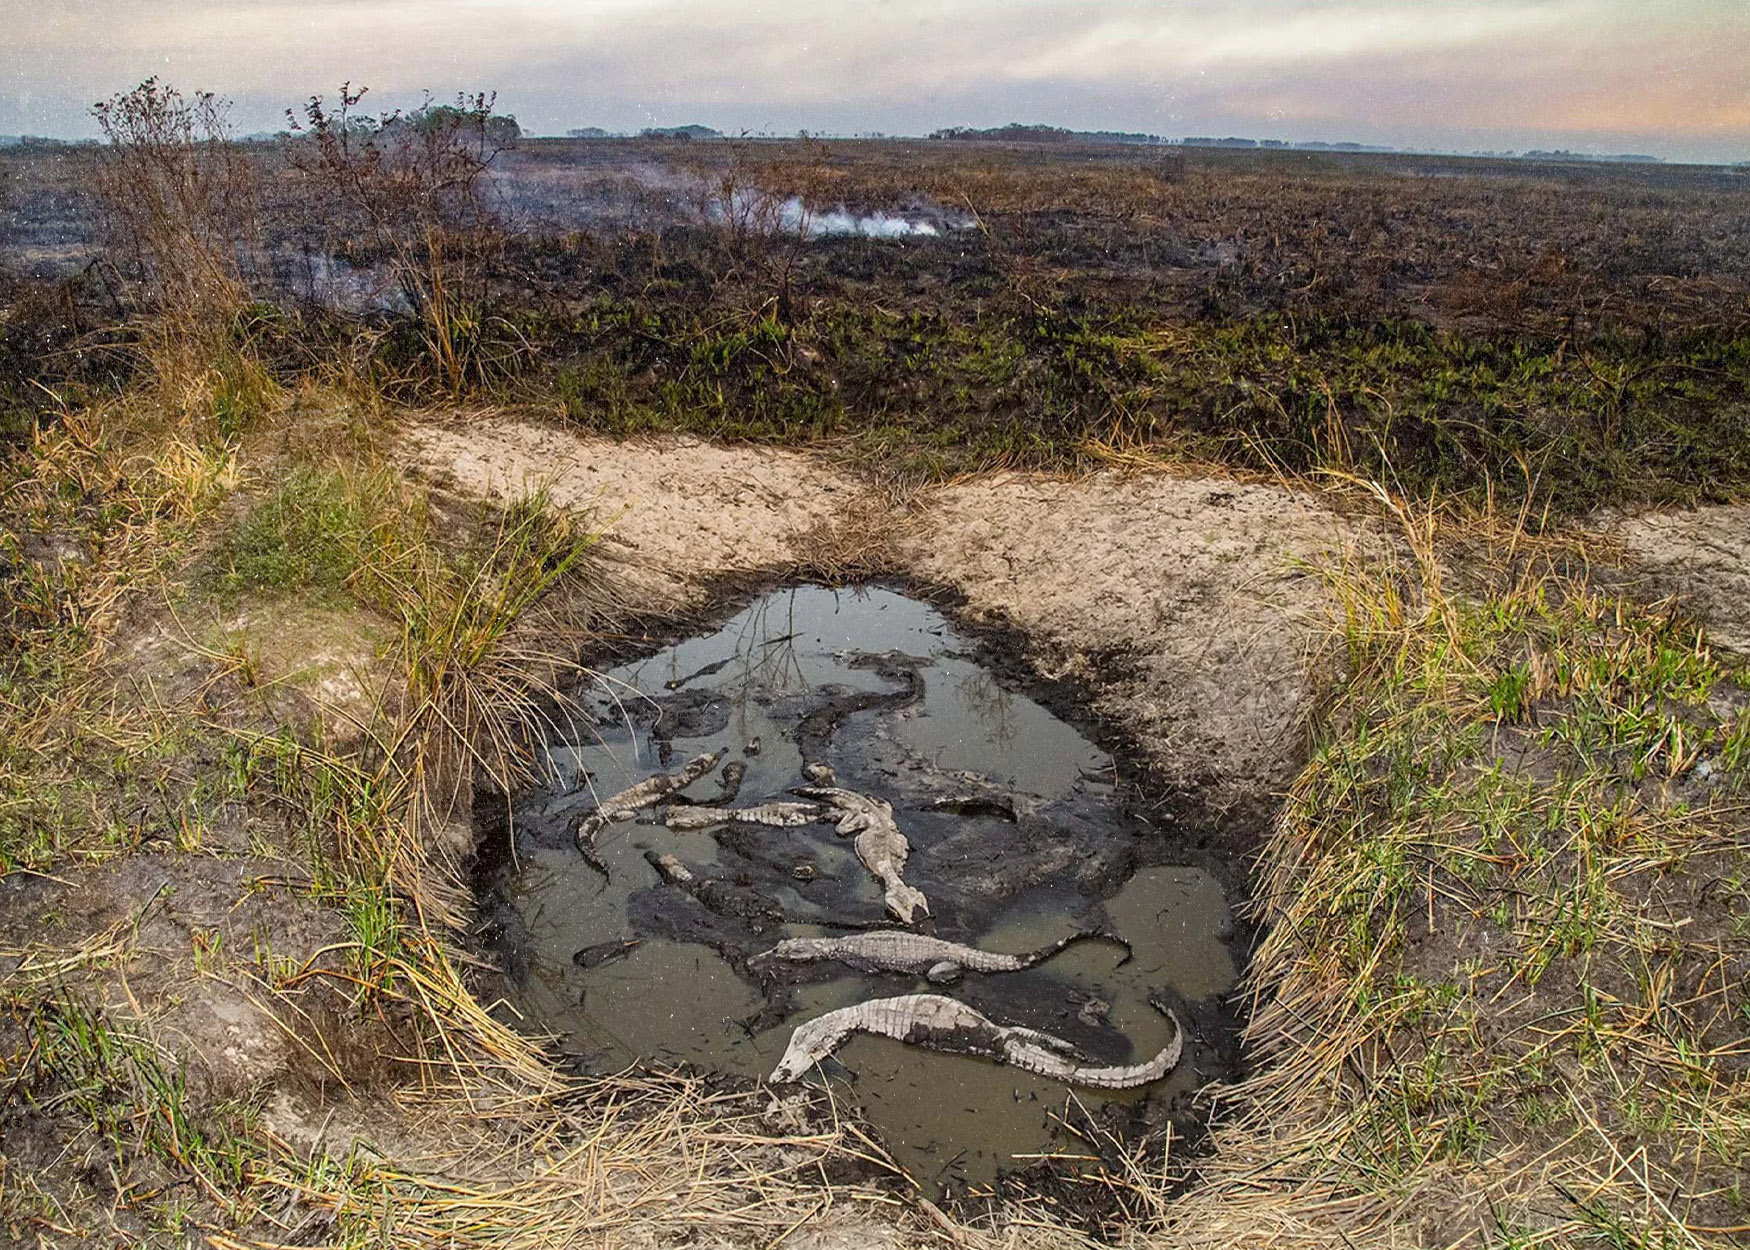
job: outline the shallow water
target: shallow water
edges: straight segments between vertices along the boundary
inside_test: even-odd
[[[1072,1088],[981,1060],[936,1053],[885,1039],[857,1036],[823,1067],[911,1174],[925,1186],[981,1185],[1041,1154],[1083,1149],[1054,1125],[1072,1095],[1086,1108],[1177,1094],[1207,1078],[1209,1048],[1191,1014],[1232,987],[1229,910],[1215,879],[1200,868],[1173,865],[1148,830],[1127,818],[1115,797],[1113,761],[1075,730],[974,663],[970,648],[932,607],[888,590],[799,587],[764,596],[718,631],[606,673],[592,696],[595,725],[550,748],[554,784],[525,798],[511,814],[518,865],[503,885],[517,932],[506,944],[516,1006],[596,1070],[682,1062],[763,1079],[777,1062],[795,1025],[823,1011],[874,997],[925,991],[956,995],[1001,1023],[1022,1023],[1067,1037],[1103,1064],[1145,1059],[1172,1038],[1173,1027],[1147,1000],[1160,992],[1192,1026],[1179,1070],[1150,1088],[1116,1093]],[[862,975],[816,964],[763,982],[743,961],[784,937],[842,931],[812,921],[880,922],[881,892],[830,825],[668,831],[656,811],[603,829],[597,841],[608,879],[583,864],[571,831],[600,797],[718,748],[748,766],[735,807],[785,797],[807,761],[829,763],[843,786],[890,800],[913,849],[905,877],[931,900],[926,932],[1003,951],[1033,950],[1075,931],[1112,931],[1132,944],[1129,962],[1112,943],[1082,942],[1037,968],[937,988],[911,977]],[[773,899],[789,922],[759,931],[715,914],[657,877],[644,852],[673,853],[699,877],[732,881]],[[930,800],[971,795],[1011,806],[1016,817],[926,810]],[[628,955],[589,969],[577,966],[573,953],[603,943],[637,939]],[[714,774],[686,791],[707,800],[720,783]]]

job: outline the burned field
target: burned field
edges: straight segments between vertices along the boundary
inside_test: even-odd
[[[463,387],[561,409],[568,423],[617,436],[667,430],[720,439],[845,445],[870,466],[917,480],[981,468],[1073,466],[1149,446],[1261,472],[1354,471],[1464,498],[1527,490],[1570,511],[1607,503],[1710,499],[1750,474],[1742,449],[1746,190],[1742,177],[1716,169],[1606,169],[1430,158],[1032,148],[970,143],[625,143],[540,140],[492,155],[466,205],[442,223],[457,235],[440,261],[467,315],[432,306],[406,237],[368,226],[372,213],[406,211],[408,232],[423,228],[392,186],[368,210],[337,207],[339,171],[267,146],[257,155],[255,281],[278,294],[236,327],[276,377],[340,368],[406,402],[441,400]],[[120,282],[81,268],[103,235],[95,201],[70,191],[101,154],[76,152],[10,158],[10,238],[24,265],[68,285],[8,331],[66,348],[127,309]],[[49,357],[99,387],[124,366],[98,351]],[[34,409],[42,396],[20,386],[11,401]]]
[[[318,108],[295,143],[212,143],[192,111],[185,142],[145,145],[120,98],[112,146],[2,156],[0,588],[0,1228],[27,1245],[719,1245],[1722,1246],[1744,1236],[1750,1148],[1750,710],[1738,586],[1750,584],[1747,180],[1723,170],[961,142],[502,141],[486,101],[332,129]],[[934,939],[900,961],[782,957],[895,930]],[[796,1029],[919,992],[918,1016],[856,1015],[849,1040]],[[603,801],[706,760],[614,821]],[[1134,1086],[1057,1079],[1157,1061]],[[1050,955],[1013,971],[971,967],[989,953]],[[175,212],[147,190],[194,187]]]

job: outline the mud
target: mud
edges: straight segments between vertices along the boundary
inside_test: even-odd
[[[147,852],[98,868],[71,870],[50,878],[15,872],[0,881],[0,984],[31,979],[34,969],[68,960],[70,970],[53,979],[94,1008],[130,1011],[147,1022],[156,1039],[192,1057],[191,1072],[198,1075],[198,1094],[216,1099],[301,1066],[285,1032],[223,971],[252,964],[271,937],[273,955],[300,960],[337,939],[338,920],[284,885],[285,864],[250,858],[223,858]]]
[[[994,1019],[1056,1032],[1106,1064],[1151,1055],[1171,1038],[1172,1027],[1147,1001],[1162,993],[1192,1025],[1181,1068],[1154,1088],[1114,1094],[1070,1088],[985,1062],[859,1037],[826,1066],[832,1081],[925,1188],[968,1194],[1047,1153],[1078,1150],[1058,1124],[1072,1097],[1087,1108],[1136,1105],[1157,1125],[1175,1098],[1223,1070],[1232,1021],[1221,1004],[1239,958],[1222,886],[1206,867],[1187,865],[1182,846],[1133,816],[1109,754],[972,660],[972,646],[936,609],[883,588],[840,591],[801,586],[763,596],[717,631],[604,673],[592,695],[594,723],[549,746],[553,784],[516,804],[510,830],[517,855],[494,880],[496,931],[512,1001],[591,1070],[683,1063],[757,1080],[769,1074],[796,1023],[840,1005],[928,986],[921,978],[855,974],[841,967],[753,968],[748,961],[780,939],[886,924],[879,888],[828,823],[789,828],[731,824],[704,831],[669,830],[657,813],[602,829],[596,842],[608,881],[581,864],[570,830],[604,797],[656,771],[664,750],[684,759],[719,749],[743,769],[741,803],[784,799],[810,765],[831,767],[842,786],[888,800],[913,848],[905,877],[931,900],[926,932],[996,950],[1034,950],[1075,931],[1110,931],[1134,946],[1133,960],[1111,943],[1081,943],[1037,968],[985,978],[972,975],[951,991]],[[654,861],[671,855],[692,879],[680,886]],[[691,788],[701,798],[719,785],[708,777]]]

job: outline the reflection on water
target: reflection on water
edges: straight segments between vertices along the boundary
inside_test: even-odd
[[[596,724],[549,748],[554,785],[525,799],[513,815],[520,865],[506,892],[520,920],[527,972],[510,990],[520,1010],[598,1070],[681,1062],[762,1079],[773,1068],[797,1022],[869,998],[922,991],[950,992],[1002,1023],[1023,1023],[1068,1037],[1102,1064],[1144,1059],[1172,1039],[1172,1026],[1147,1001],[1157,991],[1182,1004],[1224,994],[1234,980],[1226,902],[1216,881],[1201,869],[1155,865],[1111,793],[1112,761],[1073,729],[975,664],[944,619],[927,605],[882,589],[842,592],[804,586],[763,597],[719,630],[605,674],[594,696]],[[1112,931],[1131,943],[1132,959],[1110,944],[1085,942],[1026,972],[968,979],[947,991],[907,977],[857,975],[819,964],[764,983],[744,962],[782,937],[835,932],[829,921],[880,921],[880,891],[829,825],[671,832],[655,813],[604,828],[597,842],[608,879],[584,865],[570,831],[596,800],[698,754],[721,749],[747,767],[737,804],[784,797],[807,763],[829,763],[845,786],[889,800],[913,848],[907,879],[929,896],[937,935],[1006,951],[1034,950],[1074,931]],[[906,1168],[923,1184],[982,1183],[1038,1154],[1077,1148],[1054,1128],[1072,1094],[1087,1107],[1177,1093],[1199,1083],[1200,1039],[1194,1030],[1179,1070],[1147,1090],[1082,1091],[983,1061],[858,1036],[824,1066]],[[757,932],[661,882],[644,853],[672,853],[696,873],[765,895],[793,922]],[[934,799],[971,796],[1000,800],[1015,820],[986,805],[973,816],[926,809]],[[572,962],[575,951],[633,940],[630,952],[589,968]],[[716,792],[721,778],[707,776],[688,790],[701,799]]]

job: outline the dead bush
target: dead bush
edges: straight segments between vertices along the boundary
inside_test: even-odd
[[[188,96],[154,78],[93,108],[109,146],[97,173],[97,186],[106,214],[112,245],[142,284],[150,306],[166,317],[193,326],[229,322],[247,303],[247,276],[256,237],[254,172],[246,152],[232,140],[227,102],[207,91]]]
[[[328,227],[325,251],[350,251],[355,258],[389,266],[391,280],[418,324],[423,351],[438,376],[452,392],[497,379],[514,368],[524,346],[505,323],[488,317],[489,281],[504,252],[505,230],[487,199],[488,173],[499,154],[513,145],[519,132],[514,119],[496,113],[493,94],[458,95],[453,104],[436,104],[428,97],[418,109],[369,116],[357,110],[368,90],[344,84],[334,106],[314,95],[299,113],[286,113],[294,139],[291,166],[308,180],[313,207]]]

